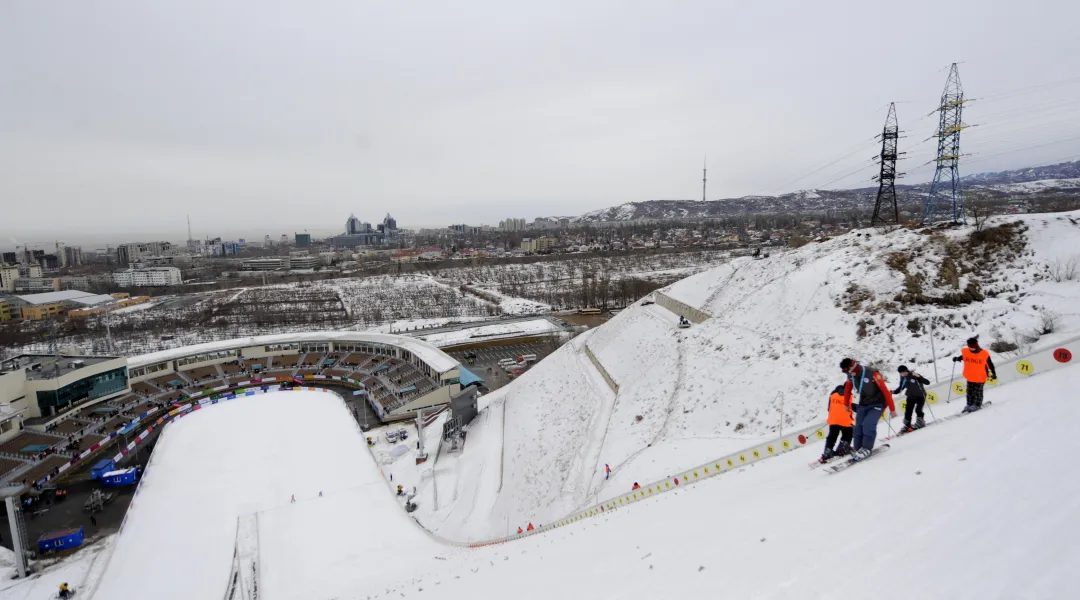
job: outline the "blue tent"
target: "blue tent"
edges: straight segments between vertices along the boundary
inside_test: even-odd
[[[485,383],[485,380],[463,366],[459,366],[459,382],[462,387],[467,387],[470,385],[475,384],[479,385]]]

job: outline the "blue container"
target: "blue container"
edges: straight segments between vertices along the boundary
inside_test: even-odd
[[[84,529],[81,527],[77,529],[70,529],[43,533],[38,542],[38,546],[39,552],[47,552],[65,550],[76,548],[80,546],[84,540]]]
[[[115,470],[115,462],[111,459],[103,459],[91,467],[91,479],[95,480],[100,478],[102,474]]]
[[[126,469],[113,471],[105,473],[101,476],[101,482],[104,487],[117,487],[135,484],[137,476],[137,469],[133,467]]]

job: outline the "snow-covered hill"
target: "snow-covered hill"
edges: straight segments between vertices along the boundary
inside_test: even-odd
[[[904,363],[933,379],[949,379],[953,357],[967,338],[977,334],[994,353],[1010,356],[1074,335],[1080,328],[1080,212],[995,219],[979,234],[973,228],[932,232],[897,230],[886,234],[867,229],[761,260],[739,259],[669,286],[660,293],[713,316],[689,329],[676,328],[677,316],[658,304],[638,304],[549,357],[514,384],[490,395],[488,412],[474,426],[464,453],[437,471],[438,486],[489,490],[487,496],[459,504],[443,499],[434,514],[420,513],[422,523],[443,535],[475,539],[505,534],[506,522],[550,522],[576,507],[623,492],[634,483],[654,480],[779,433],[822,420],[828,391],[843,380],[837,363],[847,355],[878,366],[895,383],[897,366]],[[603,367],[619,391],[610,390],[591,357]],[[473,440],[504,440],[498,453]],[[604,464],[614,468],[610,481],[604,479]]]

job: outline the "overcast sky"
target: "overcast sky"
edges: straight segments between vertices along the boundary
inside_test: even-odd
[[[911,151],[908,183],[929,179],[930,135],[949,62],[957,61],[968,97],[983,98],[967,107],[963,148],[972,154],[964,173],[1080,159],[1080,2],[968,0],[887,2],[569,1],[366,2],[359,0],[158,0],[147,2],[4,0],[0,5],[0,246],[56,239],[79,242],[186,238],[185,215],[190,213],[195,236],[261,237],[261,233],[339,232],[350,212],[373,223],[390,211],[402,227],[495,223],[502,218],[576,214],[629,201],[663,198],[700,198],[702,155],[708,154],[710,199],[808,188],[869,186],[875,134],[881,130],[888,102],[896,100],[901,126],[912,130],[900,147]]]

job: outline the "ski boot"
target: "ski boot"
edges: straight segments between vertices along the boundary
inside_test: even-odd
[[[859,449],[854,451],[850,460],[854,462],[860,461],[870,456],[872,451],[868,449],[864,448]]]
[[[844,456],[850,454],[851,450],[850,443],[848,442],[841,442],[835,451],[835,456]]]
[[[914,431],[910,421],[904,421],[904,422],[898,433],[902,435]]]
[[[819,462],[824,464],[833,458],[837,454],[830,448],[826,448],[821,457],[819,458]]]
[[[978,409],[977,408],[974,403],[968,403],[965,407],[961,412],[964,413],[968,413],[973,412]]]
[[[918,417],[914,425],[914,429],[920,429],[926,426],[926,424],[923,418],[924,417]]]

